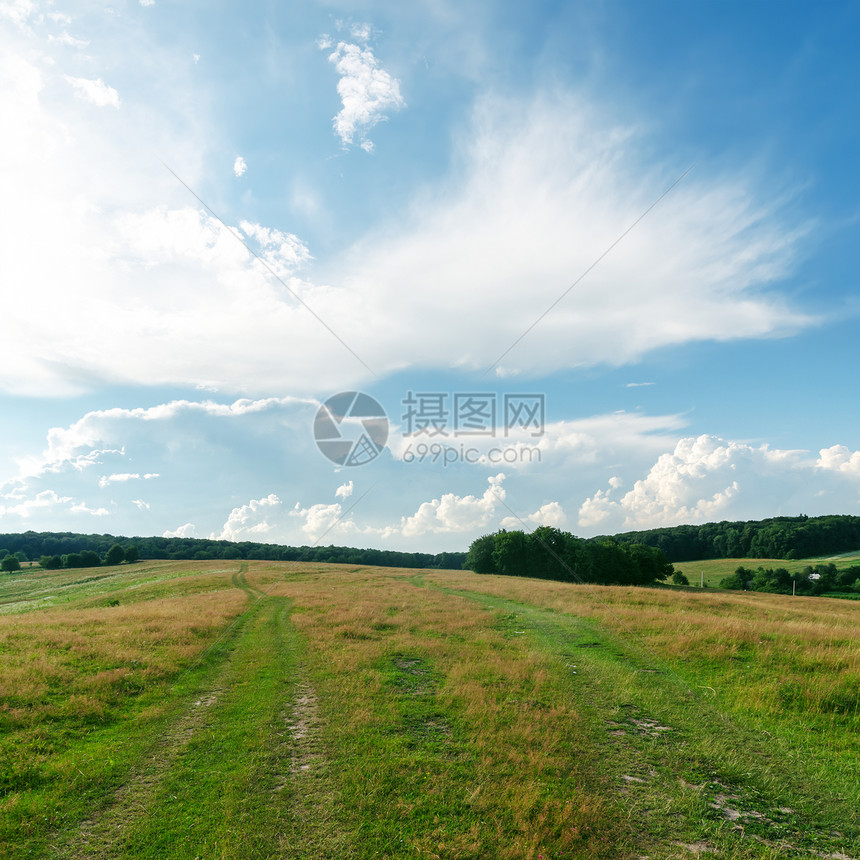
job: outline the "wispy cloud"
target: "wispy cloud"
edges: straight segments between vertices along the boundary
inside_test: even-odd
[[[66,81],[74,88],[79,97],[99,107],[110,107],[119,108],[120,102],[118,91],[104,83],[101,78],[91,80],[84,78],[65,76]]]

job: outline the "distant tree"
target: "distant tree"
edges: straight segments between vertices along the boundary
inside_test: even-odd
[[[3,548],[1,549],[0,550],[0,560],[1,560],[7,557],[10,553],[8,549]]]
[[[43,555],[40,559],[39,563],[42,568],[48,570],[54,570],[62,567],[62,559],[57,555],[50,556],[48,555]]]
[[[113,544],[105,555],[104,564],[110,566],[119,564],[125,560],[125,550],[118,544]]]
[[[96,551],[90,550],[84,550],[80,553],[81,563],[80,567],[97,567],[102,563],[99,555]]]
[[[19,560],[13,555],[8,555],[0,561],[0,568],[4,572],[11,572],[20,570],[21,566]]]
[[[672,582],[677,585],[689,586],[689,581],[687,577],[683,572],[679,570],[675,570],[672,575]]]
[[[126,549],[124,555],[124,560],[129,563],[133,563],[139,560],[140,554],[138,547],[134,544],[130,544]]]

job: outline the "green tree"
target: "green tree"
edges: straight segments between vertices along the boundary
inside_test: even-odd
[[[124,560],[129,563],[133,563],[139,560],[140,554],[138,547],[134,544],[130,544],[126,549],[124,555]]]
[[[90,550],[84,550],[80,553],[81,567],[97,567],[102,563],[99,555],[96,551]]]
[[[21,565],[17,558],[13,555],[9,555],[0,562],[0,568],[4,572],[11,572],[21,570]]]
[[[473,541],[463,563],[465,569],[480,574],[491,574],[496,572],[494,557],[495,534],[480,537]]]
[[[114,544],[108,551],[104,560],[104,564],[111,566],[119,564],[125,560],[125,550],[118,544]]]
[[[672,575],[672,582],[677,585],[689,586],[689,581],[687,577],[683,572],[679,570],[675,570]]]

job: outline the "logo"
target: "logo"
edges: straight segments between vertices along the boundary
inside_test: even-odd
[[[361,392],[349,391],[333,395],[320,406],[314,421],[314,438],[319,449],[324,456],[339,466],[358,466],[366,464],[375,459],[385,447],[389,432],[388,418],[382,406],[372,397]]]

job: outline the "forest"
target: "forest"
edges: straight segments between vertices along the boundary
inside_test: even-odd
[[[612,540],[624,543],[640,543],[662,550],[671,562],[682,562],[721,558],[764,558],[794,560],[848,552],[860,548],[860,517],[848,515],[832,515],[813,517],[777,517],[756,521],[720,522],[697,525],[684,525],[624,533],[613,536]]]
[[[336,563],[409,568],[461,569],[465,552],[444,552],[436,554],[333,546],[295,547],[273,544],[173,537],[125,537],[106,534],[83,534],[28,531],[24,533],[0,535],[0,563],[8,556],[16,556],[20,562],[51,560],[51,567],[80,567],[95,566],[104,561],[115,545],[126,551],[133,547],[132,554],[135,558],[185,560],[234,559]],[[112,550],[116,559],[118,551]]]
[[[530,533],[503,530],[479,538],[473,542],[465,559],[465,567],[479,574],[517,575],[568,582],[587,582],[609,584],[645,585],[664,580],[673,575],[673,567],[661,550],[641,544],[629,543],[617,543],[609,539],[599,540],[585,540],[556,528],[543,526]]]

